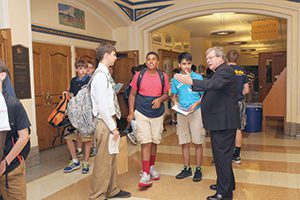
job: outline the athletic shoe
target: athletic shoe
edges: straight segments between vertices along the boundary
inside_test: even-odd
[[[159,180],[160,178],[160,177],[157,171],[156,170],[154,165],[153,165],[151,166],[150,167],[150,171],[151,179],[154,180]]]
[[[152,186],[151,177],[150,179],[150,174],[148,174],[145,172],[143,172],[143,175],[142,175],[138,184],[139,187],[150,187]]]
[[[130,140],[132,143],[132,144],[137,145],[137,139],[134,133],[132,132],[131,132],[127,134],[127,136]]]
[[[191,167],[184,166],[183,170],[178,174],[174,177],[177,179],[183,179],[192,175],[192,171]]]
[[[241,164],[241,158],[239,157],[233,157],[232,161],[236,164]]]
[[[89,171],[89,164],[87,163],[83,163],[82,166],[82,174],[87,174]]]
[[[193,181],[195,182],[199,182],[202,178],[202,174],[201,169],[200,167],[196,167],[195,172],[193,177]]]
[[[77,162],[70,161],[70,162],[68,166],[64,168],[64,172],[67,173],[71,172],[80,168],[80,162],[79,161]]]

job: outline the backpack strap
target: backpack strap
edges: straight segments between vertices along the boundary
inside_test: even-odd
[[[137,84],[137,93],[140,89],[140,87],[141,81],[147,69],[145,68],[141,70],[138,77]]]
[[[141,81],[147,69],[145,68],[141,70],[139,76],[138,75],[137,86],[137,92],[139,91],[140,87]],[[165,82],[164,73],[160,70],[156,70],[158,71],[162,86],[162,95],[164,94],[164,90]]]

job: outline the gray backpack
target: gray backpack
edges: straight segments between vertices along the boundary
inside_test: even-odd
[[[91,83],[94,77],[96,72],[95,72],[91,78],[87,85],[83,86],[83,88],[79,91],[75,97],[71,98],[68,104],[67,110],[66,111],[69,119],[73,127],[77,130],[78,134],[85,136],[94,134],[94,133],[96,126],[96,121],[94,117],[93,116],[92,110],[93,110],[90,92],[91,87]]]

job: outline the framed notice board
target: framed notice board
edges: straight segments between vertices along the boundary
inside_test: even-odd
[[[14,45],[12,48],[13,53],[13,57],[14,77],[14,83],[15,91],[17,98],[22,99],[26,99],[31,98],[30,78],[29,59],[29,52],[28,48],[21,45]]]

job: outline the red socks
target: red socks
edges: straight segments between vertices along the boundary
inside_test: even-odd
[[[151,155],[150,160],[150,166],[155,165],[155,163],[156,155]]]
[[[148,175],[150,172],[150,161],[142,161],[142,167],[144,173],[145,171]]]

